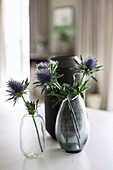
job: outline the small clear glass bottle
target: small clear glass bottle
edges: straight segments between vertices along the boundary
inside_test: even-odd
[[[22,117],[20,125],[20,135],[19,133],[20,139],[20,148],[23,155],[29,158],[37,158],[40,154],[44,152],[45,148],[45,126],[43,118],[39,115],[37,110],[35,110],[33,115],[31,114],[26,114],[26,115]],[[30,111],[27,112],[30,113]]]

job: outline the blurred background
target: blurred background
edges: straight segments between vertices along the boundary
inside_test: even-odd
[[[90,56],[98,59],[98,64],[103,66],[103,70],[96,75],[95,75],[98,80],[98,85],[93,81],[90,82],[91,88],[87,91],[85,100],[88,107],[97,108],[95,109],[113,110],[113,0],[45,0],[0,0],[0,88],[5,88],[6,81],[10,78],[13,78],[21,81],[27,77],[28,77],[31,82],[30,89],[30,98],[34,100],[40,97],[40,102],[44,102],[44,96],[40,94],[40,89],[33,89],[32,83],[35,79],[36,64],[42,61],[46,61],[51,56],[78,56],[83,55],[83,57]]]

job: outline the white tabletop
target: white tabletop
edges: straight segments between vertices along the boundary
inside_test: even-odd
[[[70,170],[113,170],[113,113],[111,112],[102,111],[91,109],[87,109],[89,117],[90,123],[90,135],[89,140],[86,145],[83,151],[79,153],[75,154],[66,153],[61,150],[59,144],[54,140],[47,134],[46,145],[46,150],[44,154],[40,157],[36,159],[29,159],[24,157],[21,153],[19,145],[19,127],[20,121],[24,113],[25,109],[23,104],[21,104],[21,100],[13,107],[11,102],[4,102],[4,96],[3,98],[0,92],[0,170],[63,170],[61,169]],[[40,114],[44,115],[44,105],[42,104],[39,109]]]

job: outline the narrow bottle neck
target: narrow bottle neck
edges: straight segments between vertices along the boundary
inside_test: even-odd
[[[38,111],[36,110],[29,110],[28,109],[27,114],[31,116],[34,115],[32,116],[37,116],[38,115]]]

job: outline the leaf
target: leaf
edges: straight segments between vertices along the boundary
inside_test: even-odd
[[[74,62],[78,65],[80,66],[80,65],[76,59],[74,58],[73,57]]]
[[[13,97],[10,98],[4,101],[8,101],[13,99]]]
[[[50,65],[51,69],[51,74],[53,71],[53,65],[52,64]]]
[[[77,79],[74,75],[73,78],[74,78],[74,82],[73,86],[76,87]]]
[[[60,84],[57,82],[52,84],[59,89],[60,89]]]
[[[58,66],[58,61],[56,61],[55,65],[53,67],[53,74],[55,72]]]
[[[45,85],[42,89],[41,94],[43,93],[46,88]]]
[[[28,78],[26,78],[25,84],[28,85],[29,85],[30,82],[28,82]]]
[[[87,69],[87,66],[86,65],[82,65],[82,69],[85,69],[83,70]]]
[[[80,58],[82,62],[83,60],[82,55],[80,55]]]
[[[82,88],[81,92],[82,90],[82,92],[90,88],[90,86],[85,86],[87,87]]]
[[[93,76],[90,77],[97,82],[99,81]]]
[[[5,90],[5,91],[10,93],[10,90]]]
[[[78,70],[78,68],[69,68],[72,70]]]
[[[77,93],[77,89],[73,89],[75,90],[73,91]]]
[[[54,92],[52,94],[52,92],[48,95],[53,96],[59,97],[59,94],[58,94]]]
[[[39,84],[41,82],[36,81],[38,82],[34,82],[33,84]]]
[[[37,99],[36,104],[36,109],[37,109],[39,101],[39,99]]]
[[[23,80],[21,84],[24,84],[24,80]]]
[[[77,85],[77,87],[81,86],[82,80],[80,78]]]
[[[40,87],[41,87],[41,85],[37,85],[33,88]]]
[[[94,67],[98,69],[102,67],[102,65],[100,66]]]
[[[63,74],[59,75],[58,75],[54,78],[56,79],[60,78],[65,75]]]
[[[38,103],[36,105],[34,101],[29,102],[28,100],[25,104],[26,107],[29,113],[29,114],[33,115],[35,113],[34,110],[37,109],[37,105]],[[38,102],[38,100],[36,101]]]
[[[78,82],[75,88],[76,88],[77,92],[79,91],[79,86],[80,88],[79,83],[80,82]]]
[[[83,99],[84,99],[84,96],[82,92],[80,94]]]
[[[81,85],[80,91],[82,91],[82,90],[88,82],[89,80],[90,79],[86,80],[82,86]]]
[[[59,103],[58,99],[54,99],[53,101],[52,108],[53,108]]]
[[[56,61],[50,60],[50,67],[51,73],[54,73],[56,70],[58,66],[58,61]]]

